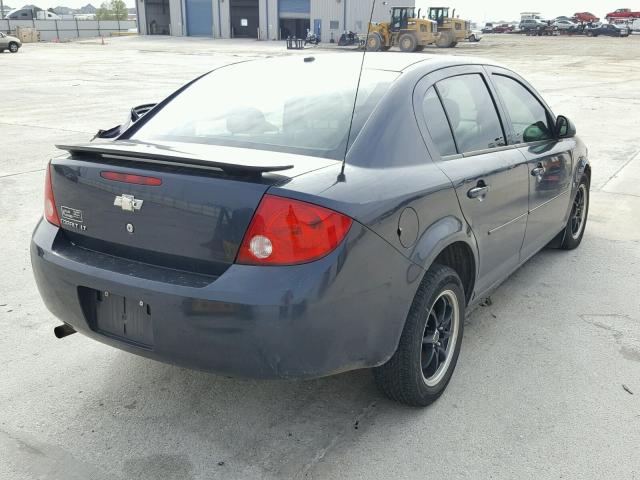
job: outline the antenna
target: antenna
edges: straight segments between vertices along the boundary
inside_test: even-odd
[[[357,103],[359,90],[361,82],[365,58],[367,50],[368,40],[376,3],[376,0],[372,0],[372,5],[370,17],[370,20],[367,27],[367,37],[365,41],[364,49],[357,84],[349,128],[345,150],[345,153],[340,174],[338,178],[338,182],[342,182],[346,181],[344,173],[346,162],[346,158],[349,147],[353,124]],[[381,5],[388,5],[388,2],[384,1]]]

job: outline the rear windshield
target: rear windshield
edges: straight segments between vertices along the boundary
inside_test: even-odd
[[[345,54],[345,61],[327,62],[320,60],[305,63],[302,58],[287,61],[271,60],[243,63],[217,70],[199,80],[182,92],[143,125],[131,138],[146,142],[169,141],[230,146],[296,153],[340,160],[344,158],[360,66],[354,55]],[[351,144],[376,105],[399,74],[394,72],[365,69],[362,78],[350,140]]]

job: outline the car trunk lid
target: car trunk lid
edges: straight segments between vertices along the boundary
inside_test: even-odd
[[[271,185],[284,183],[292,177],[336,163],[332,160],[280,153],[212,146],[184,148],[113,142],[110,144],[94,144],[63,147],[70,155],[52,160],[52,183],[55,200],[65,237],[76,246],[153,265],[212,275],[219,275],[234,261],[245,232],[262,197]]]

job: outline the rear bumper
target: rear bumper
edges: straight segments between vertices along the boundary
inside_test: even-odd
[[[204,286],[154,280],[136,273],[142,264],[112,257],[97,261],[101,255],[78,248],[72,255],[55,247],[63,236],[58,228],[42,220],[34,231],[31,247],[32,266],[38,287],[45,304],[54,315],[89,337],[118,348],[150,358],[191,368],[250,378],[313,378],[349,370],[383,364],[395,351],[410,305],[422,275],[419,269],[378,236],[355,222],[345,241],[327,257],[305,265],[278,267],[232,265],[220,276]],[[105,291],[150,305],[152,313],[153,346],[145,348],[121,339],[98,333],[83,311],[79,294],[81,287]],[[179,272],[168,270],[155,278],[164,279]]]

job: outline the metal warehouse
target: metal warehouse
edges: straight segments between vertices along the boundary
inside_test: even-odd
[[[370,14],[371,0],[136,0],[140,33],[154,35],[195,36],[219,38],[248,38],[276,40],[290,36],[305,37],[308,29],[318,34],[323,42],[337,41],[342,32],[349,30],[359,33],[366,33]],[[384,2],[377,0],[373,21],[389,20],[389,11],[392,6],[414,6],[415,0],[388,0]]]

